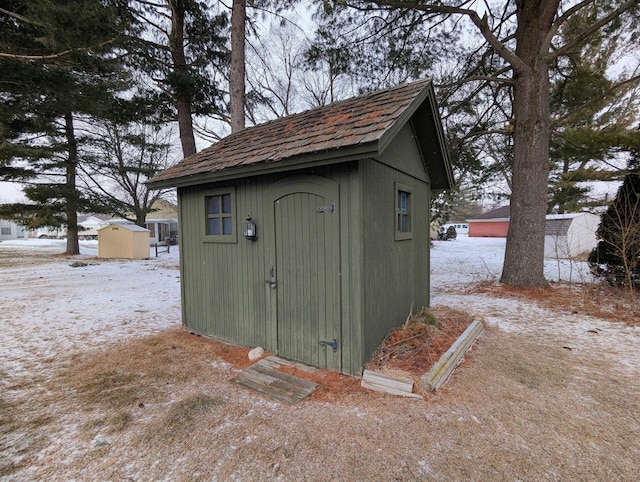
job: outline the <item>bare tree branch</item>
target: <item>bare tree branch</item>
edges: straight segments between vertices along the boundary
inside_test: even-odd
[[[33,55],[13,54],[4,52],[0,52],[0,58],[8,58],[24,60],[50,60],[59,58],[70,54],[74,52],[87,52],[100,47],[113,43],[117,39],[113,38],[94,46],[77,48],[70,49],[60,52],[54,54],[40,55]]]
[[[35,21],[14,12],[7,10],[3,8],[0,8],[0,13],[3,13],[20,21],[26,23],[39,26],[46,26],[45,24]]]
[[[426,4],[413,1],[371,0],[369,3],[382,7],[405,9],[409,8],[418,10],[428,13],[438,14],[461,15],[468,17],[480,31],[483,36],[499,56],[512,65],[513,69],[519,72],[529,71],[529,67],[513,52],[506,47],[493,33],[488,23],[486,14],[482,19],[475,10],[454,6]],[[363,7],[358,4],[346,3],[351,7],[360,10],[371,10],[371,7]]]

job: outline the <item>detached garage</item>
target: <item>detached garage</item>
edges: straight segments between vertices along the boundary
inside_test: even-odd
[[[507,237],[510,219],[510,207],[507,205],[481,214],[472,218],[467,219],[469,232],[468,233],[469,237]]]
[[[402,324],[410,310],[429,304],[429,200],[433,191],[450,188],[453,180],[432,84],[428,79],[361,96],[242,130],[189,157],[152,179],[151,188],[177,187],[180,225],[180,256],[183,324],[191,331],[246,346],[261,346],[283,357],[345,373],[357,374],[391,327]]]
[[[150,258],[150,253],[149,230],[133,224],[118,224],[112,223],[98,230],[98,258],[146,259]]]

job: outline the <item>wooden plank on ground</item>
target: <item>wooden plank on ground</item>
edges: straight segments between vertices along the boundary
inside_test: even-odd
[[[362,376],[361,385],[364,388],[391,394],[409,397],[421,398],[419,395],[412,393],[413,385],[413,380],[391,376],[388,374],[373,371],[365,369]]]
[[[279,370],[279,367],[283,366],[292,367],[307,371],[312,371],[316,369],[306,369],[308,366],[280,359],[274,356],[270,356],[249,367],[232,380],[235,383],[242,386],[256,391],[276,400],[289,403],[293,403],[301,400],[316,390],[318,385],[313,382]]]
[[[483,331],[483,323],[479,320],[475,320],[469,326],[450,348],[441,357],[421,379],[421,387],[428,391],[435,391],[443,384],[474,342]]]

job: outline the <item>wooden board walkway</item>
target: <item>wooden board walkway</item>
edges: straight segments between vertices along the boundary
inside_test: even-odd
[[[298,402],[315,391],[319,385],[313,382],[282,371],[278,368],[285,367],[291,367],[301,370],[311,372],[318,371],[314,368],[303,364],[282,359],[275,356],[270,356],[259,361],[246,369],[231,381],[239,385],[256,391],[278,401],[290,403]]]

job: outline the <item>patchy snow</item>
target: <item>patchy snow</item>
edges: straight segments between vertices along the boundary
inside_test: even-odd
[[[473,282],[497,280],[501,273],[505,239],[459,237],[456,241],[434,242],[432,253],[432,303],[456,307],[475,314],[494,328],[492,343],[487,338],[483,371],[457,381],[460,390],[436,394],[428,403],[357,394],[338,403],[317,402],[283,406],[227,382],[237,369],[223,360],[209,359],[195,373],[203,372],[203,378],[175,379],[167,397],[144,399],[144,408],[130,407],[131,425],[123,432],[108,432],[108,425],[88,428],[92,422],[118,413],[101,414],[106,405],[73,407],[79,399],[55,384],[62,368],[74,363],[74,356],[96,348],[180,326],[180,291],[178,247],[143,261],[97,259],[96,241],[81,241],[81,256],[66,257],[64,240],[21,240],[0,242],[0,399],[19,414],[0,442],[0,467],[4,459],[11,480],[239,480],[406,479],[419,477],[437,480],[519,480],[538,469],[532,479],[584,477],[592,470],[629,475],[635,468],[632,458],[637,452],[637,418],[633,412],[640,362],[640,329],[580,314],[558,307],[552,310],[519,299],[464,292]],[[554,364],[556,352],[571,353],[577,374],[553,391],[518,383],[518,374],[491,372],[494,346],[504,338],[525,345],[525,358],[539,351]],[[179,402],[204,393],[221,400],[223,408],[203,414],[204,422],[174,444],[167,436],[167,447],[140,442],[154,430],[163,433],[165,417]],[[576,282],[589,277],[585,263],[546,260],[546,277]],[[604,396],[616,389],[620,408]],[[484,377],[484,373],[501,376],[494,385]],[[45,400],[55,400],[55,405],[37,404],[39,394]],[[596,440],[601,448],[580,446]],[[417,457],[410,448],[422,447]],[[512,354],[508,360],[524,363]],[[584,433],[579,432],[582,423],[589,429]],[[564,422],[575,412],[580,417]],[[79,261],[87,266],[71,267]]]
[[[81,256],[68,257],[59,254],[65,250],[65,240],[28,239],[0,242],[0,269],[3,281],[0,293],[0,305],[9,308],[1,310],[0,337],[0,351],[2,355],[2,369],[12,377],[26,376],[33,371],[45,368],[48,360],[122,340],[132,336],[144,336],[181,323],[178,248],[173,246],[170,253],[162,253],[156,258],[154,249],[150,249],[150,260],[109,260],[97,258],[97,241],[80,241]],[[46,262],[19,263],[15,266],[5,266],[7,252],[11,256],[47,256]],[[73,263],[83,263],[87,266],[72,267]]]
[[[459,238],[453,241],[435,242],[431,253],[432,290],[431,305],[446,305],[464,310],[504,331],[534,336],[541,341],[546,339],[555,343],[562,340],[562,345],[578,353],[597,350],[602,356],[616,361],[619,369],[637,371],[640,366],[639,339],[640,327],[617,324],[580,313],[573,313],[560,307],[550,310],[522,300],[496,297],[485,294],[464,294],[461,289],[475,282],[499,280],[501,274],[506,240],[502,238]],[[545,276],[549,281],[588,282],[593,281],[587,262],[573,260],[545,259]]]
[[[431,259],[432,285],[437,288],[439,283],[444,283],[448,287],[454,285],[467,285],[472,282],[487,281],[497,281],[501,275],[506,242],[506,238],[492,238],[460,237],[455,240],[447,241],[434,241],[431,253]],[[587,262],[576,260],[546,258],[544,272],[546,278],[550,281],[585,282],[593,281]]]
[[[81,256],[71,257],[59,255],[65,248],[65,240],[30,239],[0,242],[0,261],[4,258],[2,251],[11,256],[47,256],[46,262],[18,263],[10,266],[0,265],[4,282],[0,295],[1,305],[11,308],[3,311],[0,327],[0,348],[3,354],[2,369],[13,376],[25,376],[52,358],[120,341],[133,336],[142,336],[181,324],[178,246],[173,246],[170,253],[159,253],[157,258],[152,248],[149,260],[106,260],[97,258],[97,241],[80,241]],[[562,315],[520,300],[499,298],[483,295],[460,294],[460,290],[473,282],[498,280],[501,274],[505,244],[505,238],[478,238],[460,237],[454,241],[434,242],[431,255],[432,287],[432,303],[461,308],[506,331],[533,332],[542,337],[548,331],[565,336],[568,344],[578,334],[588,330],[596,330],[618,339],[614,345],[623,346],[626,338],[620,334],[621,328],[602,320],[568,314]],[[587,264],[581,261],[545,259],[546,279],[578,282],[591,279]],[[591,337],[590,343],[597,344],[605,337]],[[75,262],[86,262],[87,266],[71,267]],[[624,327],[625,332],[637,332],[636,328]]]

